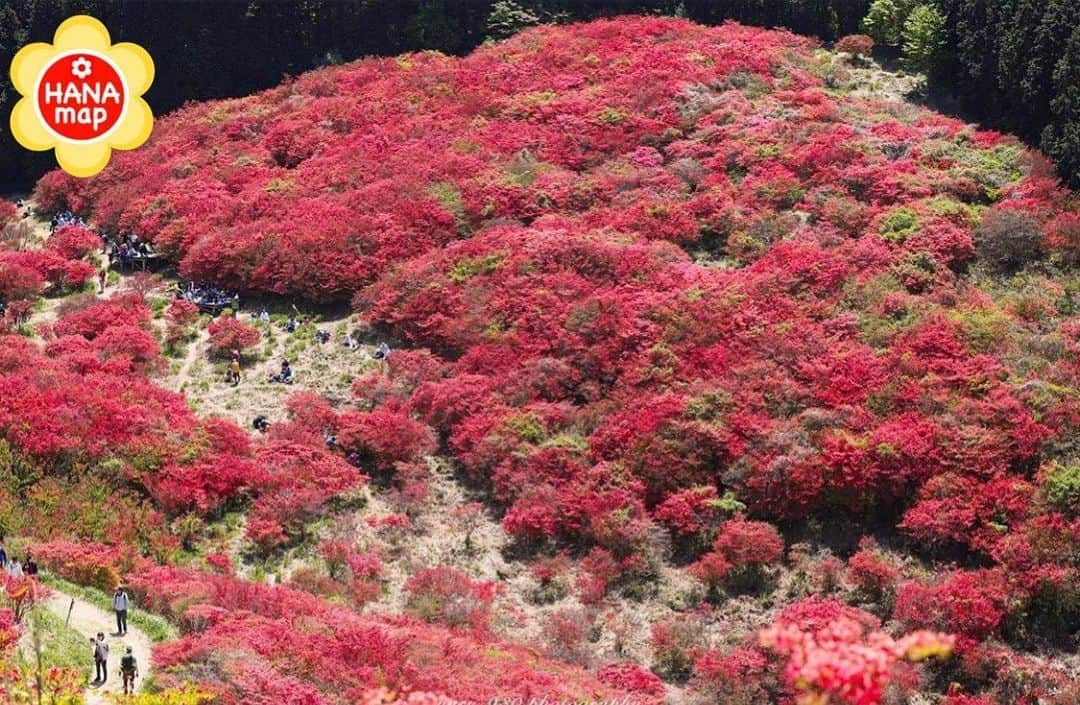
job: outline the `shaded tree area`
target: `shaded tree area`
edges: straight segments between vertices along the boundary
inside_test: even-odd
[[[1080,187],[1080,4],[1075,0],[873,0],[863,26],[880,44],[901,53],[908,67],[928,73],[933,96],[951,103],[967,117],[999,130],[1014,133],[1056,160],[1059,172],[1074,188]]]
[[[1058,163],[1059,171],[1074,188],[1080,186],[1080,68],[1080,4],[1073,0],[937,0],[947,18],[945,43],[949,50],[932,80],[935,87],[956,97],[965,111],[995,128],[1015,133],[1042,149]]]

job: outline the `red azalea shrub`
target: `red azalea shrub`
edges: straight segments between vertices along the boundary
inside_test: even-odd
[[[655,519],[669,528],[676,540],[691,544],[690,551],[699,546],[707,546],[714,540],[716,528],[721,511],[720,502],[716,488],[710,485],[692,488],[672,493],[653,510],[652,514]]]
[[[777,563],[782,556],[784,545],[779,533],[772,525],[763,522],[749,521],[740,517],[723,523],[720,527],[711,552],[705,555],[691,567],[690,572],[713,589],[723,586],[738,590],[756,590],[762,586],[765,576],[764,569],[768,566]]]
[[[142,297],[132,294],[116,295],[106,300],[87,298],[74,300],[74,310],[65,313],[51,326],[51,333],[56,336],[71,335],[79,335],[91,341],[111,328],[126,326],[148,326],[151,320],[151,312]]]
[[[881,702],[885,688],[893,678],[895,665],[902,660],[921,661],[930,657],[947,658],[952,652],[954,638],[948,635],[925,631],[913,632],[897,640],[880,631],[880,624],[870,615],[834,602],[820,602],[813,599],[787,607],[772,626],[760,632],[762,646],[789,657],[782,677],[794,689],[815,698],[828,699],[833,697],[852,705],[870,705]],[[811,615],[812,619],[805,621],[803,617]]]
[[[478,630],[487,630],[490,617],[490,607],[495,594],[495,583],[473,581],[460,571],[444,566],[430,568],[424,568],[410,576],[405,585],[407,612],[425,621],[443,624],[450,627],[468,627]]]
[[[650,643],[652,647],[654,663],[653,670],[663,679],[682,683],[691,675],[694,664],[704,652],[704,623],[700,615],[690,614],[671,618],[654,623],[651,629]]]
[[[542,640],[549,654],[564,661],[587,667],[591,660],[591,642],[596,641],[595,615],[583,609],[566,608],[557,610],[547,614],[541,630]]]
[[[232,316],[221,316],[210,323],[207,330],[210,336],[209,340],[211,352],[217,357],[228,357],[234,350],[242,353],[258,345],[261,338],[259,331],[253,327],[240,321]]]
[[[729,703],[733,705],[751,705],[768,700],[771,680],[767,673],[768,662],[764,654],[757,650],[740,647],[723,654],[710,650],[703,653],[693,664],[693,679],[690,686],[692,693],[713,702]]]
[[[662,681],[653,673],[632,662],[610,662],[597,669],[597,679],[602,683],[636,695],[640,703],[661,702],[666,692]]]
[[[858,551],[848,559],[847,578],[865,598],[875,602],[883,603],[889,606],[901,571],[889,561],[879,549],[872,537],[863,537],[859,543]]]
[[[849,35],[839,38],[834,46],[835,51],[847,53],[855,57],[862,58],[869,56],[872,52],[874,45],[874,41],[870,36],[864,35]]]
[[[983,640],[997,633],[1004,617],[1008,596],[1007,587],[1000,572],[992,570],[957,572],[928,586],[911,580],[900,585],[897,594],[893,617],[909,628],[931,628],[954,633],[963,638],[964,645]]]
[[[58,229],[50,236],[45,245],[47,250],[54,252],[67,260],[78,260],[102,246],[101,238],[90,229],[75,225],[69,225]]]
[[[104,591],[110,591],[121,584],[120,566],[125,564],[130,568],[132,564],[120,547],[86,543],[74,543],[66,541],[53,541],[36,545],[33,553],[35,560],[64,579],[79,585],[94,587]]]
[[[35,269],[20,263],[13,258],[5,257],[0,251],[0,299],[6,302],[18,299],[36,298],[41,292],[45,284],[45,277]]]
[[[0,230],[18,218],[19,212],[17,206],[12,202],[0,199]]]

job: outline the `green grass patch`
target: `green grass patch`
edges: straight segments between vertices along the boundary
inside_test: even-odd
[[[36,665],[33,643],[40,643],[42,660],[41,664],[44,669],[55,667],[74,670],[83,673],[87,672],[90,661],[90,649],[87,638],[83,635],[67,626],[62,618],[42,607],[33,610],[27,618],[27,633],[31,635],[29,639],[30,646],[26,655],[31,665]]]

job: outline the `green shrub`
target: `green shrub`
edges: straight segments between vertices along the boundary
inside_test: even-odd
[[[1080,514],[1080,464],[1068,466],[1056,464],[1046,475],[1043,490],[1048,500],[1062,510],[1075,514]]]
[[[923,4],[914,8],[904,23],[902,33],[904,59],[911,69],[928,73],[933,71],[939,65],[945,45],[945,30],[946,18],[935,6],[927,4]]]
[[[891,242],[901,243],[919,231],[920,225],[917,214],[909,208],[902,207],[892,211],[884,218],[879,230],[883,238]]]

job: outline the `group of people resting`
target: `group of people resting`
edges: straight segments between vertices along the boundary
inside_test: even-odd
[[[50,222],[50,233],[55,233],[55,231],[61,228],[74,225],[81,227],[89,227],[85,220],[71,211],[66,210],[55,213]]]
[[[176,298],[186,300],[197,305],[201,310],[211,313],[218,313],[225,308],[231,307],[235,312],[240,306],[240,298],[238,293],[226,290],[214,284],[204,283],[186,282],[177,285]]]
[[[123,233],[114,238],[103,236],[105,252],[108,254],[110,262],[118,262],[125,268],[132,268],[137,262],[145,269],[149,260],[158,255],[151,242],[140,239],[137,235],[129,233]]]

